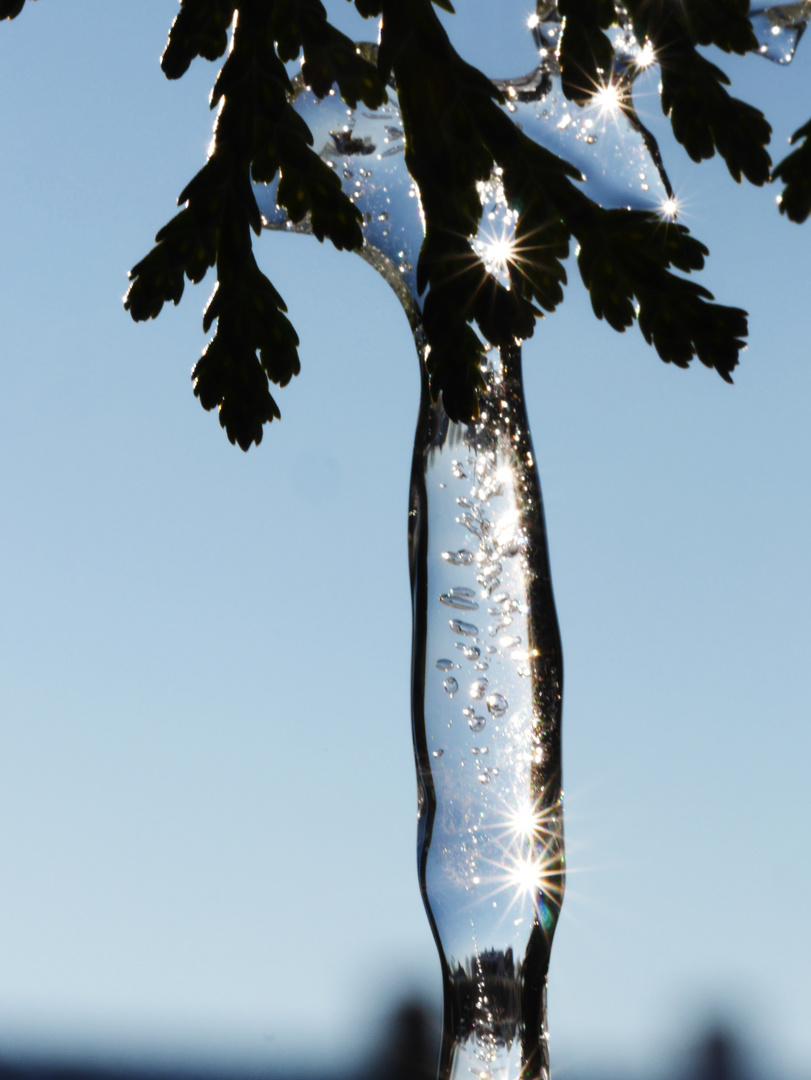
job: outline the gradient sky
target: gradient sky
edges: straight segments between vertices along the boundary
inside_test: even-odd
[[[205,342],[200,323],[210,279],[149,325],[134,325],[121,307],[128,268],[143,255],[207,150],[212,66],[199,61],[180,83],[168,84],[157,66],[175,0],[136,5],[84,0],[82,5],[35,4],[0,29],[0,237],[0,402],[0,1054],[20,1049],[307,1063],[343,1060],[364,1049],[396,996],[438,993],[439,967],[418,892],[415,865],[415,786],[409,727],[410,604],[405,543],[409,467],[418,396],[417,365],[407,323],[393,294],[365,263],[298,236],[264,235],[259,256],[287,301],[302,340],[303,374],[277,396],[284,417],[244,456],[194,400],[188,373]],[[810,1073],[811,689],[809,234],[778,217],[773,192],[736,186],[716,161],[697,168],[666,139],[665,157],[689,227],[714,253],[701,280],[722,300],[750,310],[750,345],[732,388],[699,365],[686,372],[663,365],[634,331],[619,336],[593,318],[573,263],[567,301],[525,348],[527,394],[544,494],[566,665],[564,759],[570,880],[549,976],[553,1066],[560,1078],[591,1062],[636,1070],[685,1052],[697,1028],[725,1016],[775,1073],[806,1078]],[[521,74],[535,66],[524,3],[460,0],[453,28],[461,53],[495,77]],[[788,70],[757,59],[723,61],[740,95],[762,106],[774,123],[776,155],[811,110],[811,55],[804,48]],[[375,35],[336,0],[333,17],[360,39]],[[653,93],[638,108],[661,134]]]

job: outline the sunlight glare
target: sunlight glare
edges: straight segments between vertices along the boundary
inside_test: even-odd
[[[541,816],[533,805],[526,803],[516,808],[511,817],[511,828],[519,838],[536,839],[541,835]]]
[[[634,62],[635,67],[640,71],[646,70],[657,61],[657,56],[652,40],[646,40]]]
[[[509,872],[510,882],[518,889],[520,894],[527,894],[542,889],[544,878],[544,868],[542,860],[531,855],[524,858],[517,859]]]
[[[593,101],[601,115],[616,116],[624,103],[624,93],[619,83],[610,81],[606,84],[600,85],[593,95]]]
[[[474,247],[489,273],[506,276],[508,264],[516,259],[516,246],[514,238],[515,221],[513,216],[508,211],[503,218],[498,232],[481,233],[474,242]]]
[[[497,267],[501,269],[505,268],[512,257],[514,248],[514,244],[511,238],[506,235],[496,238],[485,244],[486,261],[490,262]]]

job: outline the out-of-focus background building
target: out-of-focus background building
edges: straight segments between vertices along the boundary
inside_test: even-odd
[[[434,1017],[422,1002],[412,1001],[399,1005],[380,1029],[370,1034],[368,1054],[341,1068],[315,1067],[308,1063],[305,1047],[296,1066],[247,1070],[202,1062],[172,1068],[155,1060],[139,1063],[133,1059],[108,1062],[104,1065],[76,1060],[69,1063],[46,1057],[0,1058],[0,1080],[435,1080],[439,1031]],[[757,1048],[726,1024],[710,1024],[688,1032],[663,1051],[655,1067],[645,1072],[630,1072],[617,1067],[609,1070],[552,1069],[558,1080],[783,1080]]]

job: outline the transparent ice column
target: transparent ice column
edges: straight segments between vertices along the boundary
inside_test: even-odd
[[[413,607],[412,711],[418,777],[419,879],[439,951],[444,985],[444,1024],[439,1070],[440,1080],[540,1080],[548,1075],[545,1000],[550,949],[563,895],[564,859],[560,748],[562,676],[561,648],[551,586],[541,494],[522,392],[520,346],[487,352],[480,418],[470,425],[452,423],[428,392],[415,269],[423,236],[418,192],[404,164],[402,127],[394,87],[388,104],[377,110],[348,109],[334,90],[321,101],[298,81],[295,105],[313,132],[314,143],[362,214],[365,258],[386,278],[401,300],[416,341],[422,384],[412,471],[409,536]],[[508,112],[527,134],[579,167],[586,193],[604,206],[637,206],[671,217],[673,200],[652,139],[618,96],[604,93],[583,108],[564,99],[553,51],[544,44],[560,24],[535,23],[541,64],[528,76],[500,83]],[[474,245],[489,269],[499,274],[515,223],[497,173],[481,187],[482,223]],[[294,226],[276,204],[276,187],[257,188],[257,199],[268,228],[307,232],[307,222]],[[616,78],[629,88],[638,68],[639,48],[625,28],[618,36]]]
[[[419,790],[419,873],[421,889],[440,954],[444,987],[444,1019],[440,1077],[492,1079],[548,1076],[545,1010],[546,980],[551,943],[563,896],[564,861],[560,742],[562,656],[550,578],[541,494],[523,399],[520,349],[489,353],[481,415],[472,425],[453,424],[423,391],[413,461],[409,532],[413,611],[412,707]]]

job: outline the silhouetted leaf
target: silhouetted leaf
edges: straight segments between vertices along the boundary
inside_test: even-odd
[[[772,180],[780,179],[786,185],[778,200],[780,212],[796,223],[803,223],[811,212],[811,120],[793,134],[790,141],[793,146],[799,141],[800,145],[778,164],[773,171]]]
[[[598,87],[605,84],[611,71],[614,55],[613,46],[604,31],[615,22],[616,16],[612,0],[559,0],[558,7],[559,14],[566,22],[560,45],[560,61],[563,91],[568,98],[579,103],[585,103]]]
[[[161,59],[162,69],[168,78],[176,79],[183,75],[195,57],[199,56],[209,60],[217,60],[227,49],[227,33],[237,5],[234,0],[181,0],[181,8],[172,25],[167,44]]]
[[[16,18],[21,12],[25,4],[25,0],[0,0],[0,20]]]

